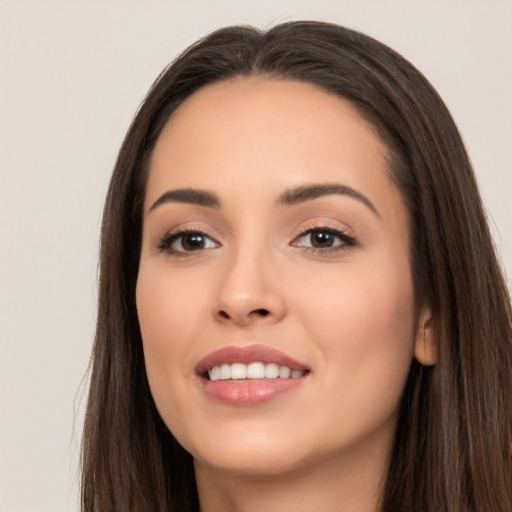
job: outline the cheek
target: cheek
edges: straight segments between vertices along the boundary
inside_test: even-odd
[[[405,337],[409,340],[414,330],[415,319],[414,290],[413,283],[407,265],[402,267],[396,264],[390,264],[384,270],[380,264],[374,268],[368,265],[356,265],[325,273],[317,272],[306,282],[302,279],[303,291],[298,290],[293,294],[300,302],[301,316],[308,319],[311,332],[324,332],[325,341],[338,340],[333,346],[347,343],[352,344],[351,340],[366,340],[364,345],[379,345],[386,337],[388,345],[392,345]]]
[[[378,267],[372,272],[371,266],[366,266],[359,271],[355,266],[325,280],[317,279],[311,283],[309,294],[301,294],[308,299],[302,303],[301,314],[305,328],[320,353],[321,367],[319,371],[326,387],[339,397],[338,403],[342,412],[349,410],[369,419],[374,413],[384,417],[393,413],[398,405],[413,356],[415,336],[415,315],[413,285],[409,272],[403,272],[399,266],[391,265],[383,272]]]
[[[143,345],[146,370],[152,394],[159,410],[164,419],[178,412],[181,407],[179,398],[183,395],[182,386],[194,376],[193,370],[195,361],[192,355],[192,351],[198,330],[204,321],[207,310],[206,300],[203,294],[198,294],[195,284],[170,278],[169,273],[149,265],[141,268],[137,283],[136,295],[137,309]],[[175,407],[178,411],[169,411]]]
[[[136,292],[137,309],[143,342],[148,351],[173,351],[187,346],[189,340],[193,339],[195,330],[200,324],[199,319],[204,320],[207,309],[207,295],[204,285],[202,286],[199,278],[193,280],[190,275],[180,279],[180,274],[171,272],[166,267],[165,262],[157,264],[149,264],[141,267],[138,278]]]

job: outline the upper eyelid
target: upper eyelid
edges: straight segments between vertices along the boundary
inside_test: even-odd
[[[221,245],[216,239],[201,231],[188,229],[182,230],[170,231],[160,239],[155,245],[155,246],[159,253],[165,253],[169,256],[180,257],[178,258],[198,256],[204,252],[220,246]],[[189,251],[185,250],[179,250],[171,246],[183,236],[198,234],[208,239],[215,244],[215,247],[207,247]]]
[[[339,221],[329,220],[324,219],[322,220],[318,219],[313,221],[307,222],[302,222],[299,226],[294,229],[295,234],[294,237],[295,238],[314,231],[318,231],[322,230],[329,231],[336,233],[342,234],[351,238],[355,238],[353,234],[353,230],[349,226],[345,224],[341,225]]]
[[[205,226],[203,222],[187,222],[179,223],[173,227],[160,231],[160,234],[157,234],[156,238],[161,240],[166,237],[190,233],[197,233],[202,234],[218,241],[220,237],[218,231],[209,226]]]
[[[295,227],[290,234],[291,242],[314,231],[318,231],[325,230],[356,241],[352,228],[346,225],[341,226],[339,221],[333,220],[331,221],[323,219],[316,219],[311,221],[301,222],[300,225]],[[197,233],[206,236],[219,245],[225,245],[224,237],[215,229],[210,226],[205,226],[200,222],[192,222],[190,223],[183,223],[166,230],[163,234],[159,235],[154,239],[157,246],[161,246],[164,240],[174,238],[191,233]]]
[[[344,235],[349,236],[346,228],[338,227],[326,223],[320,224],[322,225],[317,224],[306,227],[302,227],[298,230],[297,230],[295,235],[292,235],[293,239],[310,233],[310,232],[323,230]],[[199,227],[187,227],[183,228],[177,228],[166,231],[160,238],[161,239],[177,236],[196,233],[207,236],[218,242],[218,238],[216,235],[212,235],[209,231]]]
[[[206,231],[201,229],[187,228],[181,229],[171,230],[165,233],[161,238],[161,240],[170,239],[177,239],[184,236],[189,235],[196,234],[204,236],[208,238],[217,243],[219,243],[216,237],[210,234]]]
[[[222,245],[218,238],[203,227],[200,227],[196,225],[189,225],[191,226],[179,227],[175,227],[167,230],[161,235],[157,236],[154,240],[153,245],[161,252],[174,252],[169,249],[172,243],[173,243],[181,237],[194,233],[202,235],[208,238],[218,245]]]
[[[343,240],[347,241],[348,240],[354,243],[356,242],[356,238],[352,235],[348,234],[346,230],[340,228],[336,228],[325,226],[321,227],[315,227],[307,229],[303,231],[293,238],[292,242],[297,240],[310,234],[316,232],[328,232],[335,235],[339,236]]]
[[[324,231],[333,233],[338,234],[345,234],[346,230],[329,226],[318,226],[316,227],[308,228],[304,230],[299,233],[299,236],[311,233],[311,232],[320,231]]]

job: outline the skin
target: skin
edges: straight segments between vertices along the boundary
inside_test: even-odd
[[[204,511],[324,511],[367,512],[376,510],[386,472],[395,429],[399,402],[413,356],[425,364],[435,363],[430,310],[417,302],[411,273],[408,216],[401,196],[389,177],[387,150],[373,129],[348,102],[308,84],[252,77],[208,86],[195,93],[174,113],[155,147],[147,184],[141,260],[137,287],[137,303],[148,377],[157,408],[169,429],[194,458],[201,507]],[[247,346],[255,343],[272,347],[307,365],[311,371],[300,387],[257,406],[240,407],[217,402],[204,392],[194,368],[205,355],[227,346]],[[360,193],[374,206],[350,195],[333,193],[291,205],[275,203],[289,189],[313,184],[341,184]],[[186,188],[214,191],[223,205],[215,208],[173,201],[151,207],[166,191]],[[185,251],[178,237],[171,246],[162,243],[168,232],[189,228],[207,235],[205,249]],[[352,244],[334,234],[334,247],[315,249],[307,231],[315,228],[321,232],[338,230],[355,240]]]

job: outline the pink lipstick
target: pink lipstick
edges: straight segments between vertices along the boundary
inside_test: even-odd
[[[259,345],[253,345],[244,347],[236,346],[226,347],[209,354],[198,363],[195,370],[201,381],[204,391],[212,398],[231,405],[256,405],[270,400],[284,393],[295,389],[304,383],[310,372],[309,366],[297,361],[276,349]]]

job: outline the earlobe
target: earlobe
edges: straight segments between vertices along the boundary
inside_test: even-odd
[[[437,347],[434,330],[434,322],[430,308],[424,307],[420,315],[419,319],[414,353],[415,357],[419,363],[425,366],[431,366],[437,363]]]

